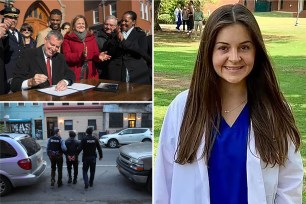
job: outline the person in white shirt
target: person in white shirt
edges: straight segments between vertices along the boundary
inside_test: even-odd
[[[300,153],[301,137],[297,127],[290,107],[278,86],[275,74],[264,44],[260,29],[253,14],[244,6],[240,4],[233,4],[220,7],[211,14],[204,29],[199,49],[190,89],[178,95],[170,105],[168,109],[161,129],[159,145],[154,170],[154,204],[218,204],[222,203],[231,204],[302,204],[303,172],[303,166]]]
[[[174,9],[174,14],[176,25],[177,32],[178,31],[180,31],[180,27],[182,23],[182,11],[179,4],[178,4],[175,10]]]

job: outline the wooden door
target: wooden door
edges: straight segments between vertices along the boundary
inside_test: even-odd
[[[49,13],[45,7],[41,2],[36,2],[30,6],[27,11],[24,19],[24,23],[29,23],[33,28],[33,34],[32,36],[35,40],[37,35],[41,30],[42,30],[48,27],[48,13]]]

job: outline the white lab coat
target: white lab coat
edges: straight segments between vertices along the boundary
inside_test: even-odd
[[[190,164],[181,165],[174,162],[174,156],[177,145],[178,137],[184,111],[188,90],[178,95],[169,107],[165,117],[160,136],[160,140],[155,164],[154,177],[154,194],[153,198],[155,204],[210,204],[208,171],[204,159],[200,159]],[[302,198],[303,167],[300,152],[295,153],[293,144],[290,145],[288,153],[288,159],[283,167],[276,165],[272,168],[270,164],[265,168],[265,163],[259,157],[255,150],[254,135],[253,129],[251,127],[250,138],[247,153],[247,173],[248,195],[248,204],[302,204]],[[200,158],[204,145],[204,139],[197,154],[197,158]]]

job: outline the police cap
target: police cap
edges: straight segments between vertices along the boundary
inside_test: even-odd
[[[4,16],[5,17],[15,17],[17,18],[19,16],[20,10],[14,7],[5,7],[4,9],[0,11],[0,14]]]

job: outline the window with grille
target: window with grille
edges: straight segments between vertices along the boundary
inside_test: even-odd
[[[93,127],[93,130],[97,130],[96,119],[88,119],[88,127]]]
[[[95,24],[99,23],[99,13],[98,8],[94,10],[93,11],[93,23]]]
[[[64,120],[64,129],[67,130],[73,130],[73,121],[71,120]]]
[[[152,127],[152,114],[150,113],[142,113],[141,127],[145,127],[150,128]]]
[[[123,126],[123,113],[109,113],[109,128],[122,128]]]

